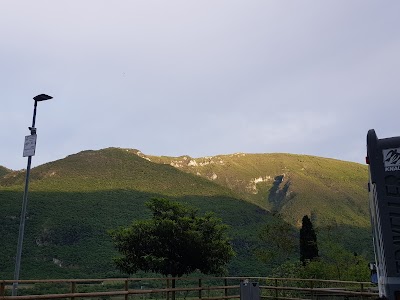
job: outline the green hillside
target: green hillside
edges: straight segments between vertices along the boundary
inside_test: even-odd
[[[280,215],[295,226],[300,226],[302,217],[306,214],[312,216],[314,222],[320,226],[339,224],[348,226],[369,227],[369,219],[367,185],[368,179],[367,166],[354,163],[325,158],[302,155],[282,154],[246,154],[242,153],[201,158],[191,158],[187,156],[177,157],[164,157],[146,156],[139,152],[138,155],[159,163],[170,164],[178,169],[207,179],[222,186],[226,187],[237,193],[241,198]]]
[[[21,274],[21,278],[41,278],[122,276],[114,269],[111,259],[116,254],[106,230],[130,224],[134,219],[147,217],[148,213],[143,203],[153,197],[163,197],[186,202],[200,208],[201,211],[214,211],[226,223],[232,226],[230,232],[235,249],[238,254],[230,266],[230,273],[235,274],[260,274],[264,271],[257,268],[258,262],[250,250],[256,241],[256,229],[268,222],[271,218],[266,211],[257,206],[237,198],[231,190],[194,175],[185,173],[167,165],[156,164],[139,157],[129,150],[117,149],[106,149],[98,151],[87,151],[32,169],[27,220]],[[0,179],[0,196],[2,208],[0,212],[0,234],[2,247],[0,249],[0,278],[12,279],[13,269],[13,258],[15,254],[18,232],[18,218],[21,208],[24,172],[13,172]]]
[[[121,276],[114,268],[111,259],[116,253],[106,231],[121,226],[126,226],[136,219],[149,217],[143,203],[154,197],[164,197],[189,203],[199,208],[201,212],[212,211],[230,226],[230,235],[237,255],[228,268],[231,275],[260,275],[267,276],[271,266],[260,264],[253,252],[259,243],[258,231],[266,224],[281,216],[297,227],[298,221],[306,214],[310,215],[317,226],[319,240],[333,239],[352,251],[370,255],[371,249],[366,184],[367,180],[366,167],[358,164],[316,157],[284,154],[237,154],[195,159],[185,156],[179,158],[146,156],[137,150],[110,148],[97,151],[85,151],[32,169],[25,239],[21,274],[22,278],[104,277]],[[0,178],[0,245],[0,279],[12,279],[14,262],[25,172],[8,172]]]
[[[0,166],[0,177],[1,177],[11,172],[12,172],[12,171],[2,166]]]

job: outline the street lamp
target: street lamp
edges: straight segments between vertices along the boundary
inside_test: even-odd
[[[34,97],[34,107],[32,125],[29,129],[31,134],[25,137],[25,142],[23,154],[23,157],[28,157],[27,169],[25,183],[24,194],[23,198],[22,209],[20,219],[18,242],[15,266],[13,287],[12,292],[12,296],[16,296],[17,294],[19,276],[21,260],[22,249],[24,234],[25,223],[26,215],[26,211],[28,200],[28,193],[29,181],[31,165],[32,158],[35,154],[36,142],[36,131],[35,124],[36,118],[37,102],[42,101],[49,100],[54,98],[45,94],[41,94]]]

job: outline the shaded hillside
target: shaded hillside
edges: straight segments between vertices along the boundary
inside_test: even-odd
[[[242,153],[200,158],[192,158],[184,155],[179,158],[147,156],[138,151],[139,156],[145,157],[155,162],[172,165],[178,169],[207,179],[220,185],[228,188],[237,193],[240,197],[282,216],[294,225],[298,226],[304,214],[310,215],[316,223],[321,226],[336,224],[365,227],[369,227],[367,184],[367,167],[359,164],[331,159],[303,155],[281,154],[246,154]]]
[[[252,250],[257,242],[257,230],[272,218],[266,211],[257,206],[237,198],[232,191],[200,177],[180,171],[168,165],[155,164],[139,157],[130,151],[119,149],[105,149],[98,151],[85,151],[51,163],[32,169],[23,257],[22,262],[21,278],[101,277],[108,276],[122,276],[115,269],[111,259],[116,253],[106,232],[110,229],[130,224],[134,219],[145,218],[149,216],[143,203],[153,197],[163,197],[186,202],[200,208],[200,212],[213,211],[231,226],[230,233],[237,256],[229,266],[230,274],[264,274]],[[0,212],[0,279],[11,279],[13,274],[13,264],[18,234],[19,216],[21,208],[24,172],[13,172],[0,179],[0,196],[2,208]]]

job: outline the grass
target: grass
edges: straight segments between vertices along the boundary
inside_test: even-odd
[[[280,154],[242,154],[193,159],[188,157],[173,158],[138,155],[137,150],[110,148],[97,151],[85,151],[32,169],[27,220],[22,261],[21,278],[65,278],[118,277],[122,275],[113,267],[112,258],[116,253],[106,230],[128,225],[135,219],[147,218],[149,214],[143,203],[154,197],[164,197],[185,202],[199,208],[201,212],[212,211],[231,227],[229,233],[237,255],[229,266],[229,275],[267,275],[271,267],[260,263],[253,251],[259,246],[258,232],[266,224],[272,221],[274,217],[268,210],[274,210],[276,217],[283,217],[295,227],[305,214],[311,215],[322,239],[333,236],[350,250],[370,254],[368,205],[365,185],[367,178],[365,166],[329,159],[298,155]],[[12,279],[14,262],[25,173],[20,171],[12,172],[6,169],[0,177],[0,262],[0,279]],[[275,176],[285,175],[277,190],[283,196],[276,207],[270,196]],[[264,182],[255,183],[254,179],[267,178]],[[284,184],[289,187],[286,193],[281,192]],[[218,177],[214,180],[210,179],[214,173]],[[171,161],[178,167],[170,166]]]
[[[317,225],[323,226],[336,222],[349,225],[365,227],[369,227],[367,186],[368,178],[367,167],[359,164],[331,159],[302,155],[282,154],[245,154],[221,155],[210,158],[188,158],[160,157],[148,156],[151,160],[159,163],[176,165],[181,170],[193,174],[199,174],[204,178],[210,178],[214,173],[217,177],[213,182],[230,189],[242,198],[263,208],[273,211],[282,216],[288,221],[295,226],[299,225],[303,216],[313,214],[316,218]],[[278,176],[283,176],[283,180],[278,189],[283,192],[283,187],[287,183],[288,189],[278,206],[274,201],[274,195],[270,194],[274,184],[274,179]],[[263,179],[264,181],[255,183],[255,179]]]

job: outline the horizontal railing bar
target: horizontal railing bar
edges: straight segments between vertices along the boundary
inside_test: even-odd
[[[240,286],[237,285],[233,286],[224,286],[208,287],[204,287],[184,288],[172,288],[152,289],[143,289],[129,290],[129,294],[145,294],[152,293],[167,292],[171,292],[176,291],[174,292],[189,291],[196,291],[203,290],[201,291],[214,290],[227,289],[231,289],[240,288],[238,287]]]
[[[316,279],[296,278],[280,278],[262,277],[244,277],[249,279],[253,279],[272,280],[285,281],[312,282],[331,283],[335,283],[352,284],[356,284],[360,285],[361,284],[372,285],[374,284],[370,282],[352,281],[332,280],[320,279]]]
[[[73,283],[71,282],[78,283],[96,282],[119,281],[159,281],[172,280],[181,281],[186,280],[186,281],[202,279],[202,280],[219,279],[223,279],[226,277],[182,277],[184,278],[176,277],[162,277],[158,278],[117,278],[95,279],[38,279],[16,280],[0,280],[0,283],[12,284],[17,282],[20,283]]]
[[[131,295],[138,294],[144,294],[157,293],[168,292],[197,291],[202,290],[206,291],[209,290],[230,289],[234,289],[239,287],[235,285],[236,286],[227,286],[207,287],[185,288],[178,288],[172,289],[174,288],[160,289],[151,289],[146,290],[142,289],[123,291],[99,292],[77,293],[54,294],[44,295],[37,295],[15,296],[8,296],[0,297],[0,300],[17,299],[43,299],[62,298],[85,297],[111,296],[133,294]],[[220,297],[215,297],[218,299],[224,299],[225,295]],[[235,298],[233,295],[232,297],[227,297],[228,298]],[[206,299],[205,297],[201,299]]]
[[[229,279],[241,279],[239,280],[249,279],[270,280],[308,282],[334,283],[353,284],[357,284],[374,285],[370,282],[349,281],[333,280],[314,279],[294,278],[285,278],[263,277],[254,277],[248,276],[250,277],[185,277],[181,278],[177,277],[143,278],[117,278],[95,279],[53,279],[45,280],[47,279],[13,280],[0,280],[0,283],[11,284],[18,282],[19,283],[79,283],[98,282],[121,281],[150,281],[167,280],[186,281],[202,279],[202,280]]]
[[[118,278],[96,279],[71,279],[27,280],[0,280],[1,291],[0,296],[0,300],[13,300],[49,299],[97,297],[106,296],[137,295],[155,293],[178,292],[204,291],[236,289],[240,288],[239,284],[234,285],[212,286],[204,285],[204,280],[225,280],[225,284],[230,280],[260,280],[264,281],[273,280],[284,285],[284,281],[293,282],[306,282],[321,283],[339,283],[345,285],[355,285],[353,288],[358,290],[353,291],[348,286],[346,291],[344,287],[337,288],[333,287],[322,288],[312,287],[296,287],[264,285],[259,286],[261,290],[293,291],[304,292],[319,295],[323,294],[338,295],[348,295],[372,297],[377,297],[379,293],[366,291],[370,286],[375,286],[369,282],[344,281],[338,280],[326,280],[286,278],[252,277],[193,277],[176,278],[168,277],[158,277],[156,278]],[[52,283],[56,284],[60,283],[67,284],[100,284],[108,282],[119,282],[123,283],[147,281],[171,281],[175,279],[177,282],[182,281],[194,281],[203,280],[203,285],[198,287],[185,287],[165,288],[120,290],[99,292],[76,293],[73,289],[71,293],[61,294],[35,295],[13,296],[5,296],[4,292],[9,289],[11,284],[17,282],[22,285],[19,287],[29,289],[28,285],[38,283]],[[224,296],[216,297],[204,297],[200,300],[221,300],[241,297],[238,295],[228,296]],[[299,298],[285,297],[276,296],[261,296],[262,299],[269,299],[273,298],[285,300],[299,300]]]
[[[110,282],[141,281],[154,281],[161,280],[163,281],[167,279],[173,279],[171,278],[108,278],[106,279],[53,279],[45,280],[47,279],[43,279],[17,280],[18,281],[10,280],[0,280],[0,283],[12,284],[17,282],[22,284],[27,283],[93,283]]]
[[[201,300],[212,300],[227,299],[236,298],[240,298],[240,295],[231,295],[233,296],[228,296],[212,297],[207,297],[209,298],[202,297]]]
[[[343,294],[367,296],[373,296],[378,295],[378,293],[368,292],[364,292],[350,291],[334,289],[322,288],[303,288],[293,287],[273,286],[260,286],[260,289],[275,290],[287,290],[300,291],[304,291],[318,293],[339,294]]]
[[[53,299],[66,298],[83,297],[81,298],[88,297],[113,296],[122,295],[127,295],[129,291],[112,291],[110,292],[99,292],[81,293],[77,293],[55,294],[35,295],[13,296],[8,296],[0,297],[1,300],[20,300],[41,299]]]
[[[273,296],[261,296],[261,299],[275,299],[290,300],[312,300],[310,299],[305,298],[301,298],[285,297],[281,297],[277,296],[279,297]]]
[[[76,293],[55,294],[39,295],[10,296],[6,296],[0,297],[1,300],[20,300],[41,299],[52,299],[82,297],[82,298],[89,297],[112,296],[141,294],[152,293],[159,293],[168,291],[172,291],[172,289],[156,289],[152,290],[136,290],[122,291],[100,292]],[[232,296],[224,296],[216,297],[202,298],[202,300],[230,299],[231,298],[240,298],[240,295],[234,295]],[[175,291],[186,291],[189,289],[175,289]]]

